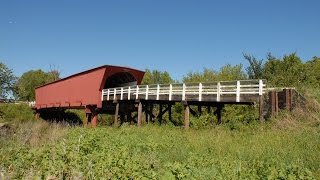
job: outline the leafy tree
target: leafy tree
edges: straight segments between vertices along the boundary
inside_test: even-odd
[[[174,81],[170,76],[170,74],[166,71],[162,72],[158,70],[151,70],[147,69],[146,68],[144,77],[142,83],[143,84],[164,84],[173,83]]]
[[[4,63],[0,62],[0,98],[3,99],[8,98],[8,96],[12,93],[14,84],[16,80],[16,78],[13,73],[12,70],[7,67]]]
[[[263,77],[267,79],[269,83],[270,84],[274,86],[279,86],[284,87],[293,86],[298,87],[302,85],[307,83],[311,77],[307,77],[307,71],[306,66],[296,54],[297,53],[292,53],[288,55],[286,55],[281,59],[277,59],[271,56],[271,55],[267,57],[269,59],[266,63],[264,68]]]
[[[319,58],[315,56],[312,60],[306,62],[306,76],[310,78],[308,80],[309,86],[314,87],[319,87],[320,85],[320,58]]]
[[[247,79],[247,76],[243,70],[243,65],[241,64],[233,66],[229,64],[223,66],[217,74],[217,80],[219,81],[223,81],[240,80]]]
[[[229,64],[228,64],[224,66],[218,71],[212,70],[213,69],[204,68],[203,72],[190,72],[185,76],[183,78],[183,82],[187,83],[194,82],[205,82],[220,81],[237,80],[246,79],[246,75],[244,71],[243,73],[242,66],[242,64],[237,65],[233,66]]]
[[[261,79],[263,76],[263,70],[264,68],[263,59],[261,60],[257,60],[254,56],[246,54],[243,54],[244,58],[249,62],[249,66],[246,69],[250,80],[251,79]],[[269,54],[270,56],[272,55],[270,54]]]
[[[211,69],[205,68],[204,67],[203,72],[190,72],[185,76],[183,78],[183,82],[187,83],[194,82],[209,82],[216,81],[217,79],[217,72]]]
[[[16,93],[17,97],[21,100],[29,101],[33,101],[35,98],[35,88],[37,87],[56,80],[59,79],[59,74],[61,74],[57,71],[55,71],[45,72],[41,70],[30,70],[21,76],[16,84]]]

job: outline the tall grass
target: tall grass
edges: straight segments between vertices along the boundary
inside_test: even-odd
[[[276,128],[271,124],[259,125],[254,128],[244,128],[240,130],[232,130],[226,125],[208,129],[197,130],[191,129],[187,131],[179,128],[149,125],[139,128],[132,126],[124,126],[120,128],[109,128],[103,127],[95,128],[67,127],[54,124],[40,123],[27,123],[16,129],[15,136],[1,140],[0,171],[5,178],[21,178],[34,177],[45,178],[49,177],[64,178],[77,178],[88,179],[101,177],[110,178],[144,178],[178,179],[190,178],[203,179],[274,179],[279,178],[285,179],[290,178],[303,179],[320,177],[320,131],[318,127],[305,127],[300,130],[294,129],[283,130]],[[31,132],[25,130],[31,128]]]
[[[42,120],[19,121],[28,117],[32,111],[22,110],[24,114],[18,114],[4,106],[0,107],[4,112],[2,117],[7,124],[0,127],[0,179],[96,179],[100,178],[111,179],[244,179],[320,179],[320,107],[317,101],[310,101],[303,107],[297,108],[292,112],[281,112],[276,118],[261,124],[254,121],[255,114],[246,107],[238,107],[237,111],[225,114],[226,120],[222,125],[216,125],[216,119],[210,114],[191,119],[192,128],[187,131],[179,127],[170,126],[170,124],[160,126],[149,124],[140,128],[126,124],[118,128],[114,128],[103,126],[96,128],[81,127],[58,123],[49,123]]]

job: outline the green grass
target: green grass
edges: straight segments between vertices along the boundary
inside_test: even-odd
[[[319,179],[320,175],[320,115],[318,102],[314,102],[301,109],[297,108],[293,113],[281,112],[277,118],[262,124],[252,120],[254,115],[248,113],[246,107],[238,107],[240,114],[233,112],[225,115],[227,120],[221,126],[214,125],[215,119],[209,114],[196,118],[191,119],[192,128],[187,131],[179,127],[175,127],[170,124],[160,126],[156,125],[146,125],[141,128],[124,124],[119,128],[114,128],[106,126],[101,126],[97,128],[90,128],[59,123],[51,123],[34,119],[32,111],[26,105],[1,105],[0,144],[0,179],[97,179],[101,178],[108,179]]]
[[[0,143],[0,171],[5,178],[23,178],[34,177],[45,178],[49,177],[94,179],[100,177],[120,179],[150,178],[157,179],[263,179],[304,179],[320,177],[320,127],[308,127],[283,130],[275,128],[273,124],[258,125],[254,127],[231,130],[227,125],[209,129],[196,130],[192,129],[187,131],[173,127],[148,125],[141,128],[133,126],[126,126],[119,128],[113,128],[99,127],[95,129],[78,127],[69,127],[55,124],[26,122],[12,130],[14,135],[2,136]]]

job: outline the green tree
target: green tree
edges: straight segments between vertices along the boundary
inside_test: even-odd
[[[190,72],[185,76],[183,77],[183,81],[184,83],[199,82],[209,82],[216,81],[217,79],[217,72],[211,69],[205,68],[204,67],[203,72]]]
[[[247,79],[247,75],[246,74],[243,70],[243,65],[241,64],[233,66],[229,64],[223,66],[217,74],[217,78],[215,78],[219,81],[225,81],[240,80]]]
[[[142,83],[143,84],[164,84],[173,83],[174,81],[170,76],[170,74],[166,71],[162,72],[158,70],[151,70],[147,69],[146,68],[144,77]]]
[[[216,71],[212,69],[205,68],[204,67],[203,72],[190,72],[185,76],[183,78],[183,82],[187,83],[194,82],[204,82],[223,81],[238,80],[245,79],[247,78],[245,72],[242,70],[243,68],[242,64],[237,65],[233,66],[229,64],[225,65],[226,66],[221,67],[219,71]]]
[[[292,53],[288,55],[286,55],[281,59],[274,58],[271,54],[267,57],[268,59],[264,67],[263,77],[267,79],[269,83],[273,86],[287,87],[290,86],[299,87],[306,84],[306,83],[312,78],[307,76],[308,72],[306,66],[296,54],[297,53]]]
[[[249,66],[246,68],[249,79],[259,79],[263,78],[263,70],[264,68],[263,59],[261,60],[257,60],[254,56],[246,54],[243,54],[243,57],[249,62]],[[270,54],[269,54],[270,56],[272,55]]]
[[[320,58],[319,58],[315,56],[312,60],[306,62],[306,77],[310,77],[308,78],[308,82],[309,86],[314,87],[319,87],[320,85]]]
[[[0,98],[3,99],[8,98],[8,97],[13,91],[14,84],[16,80],[16,78],[13,73],[12,70],[7,67],[4,63],[0,62]]]
[[[35,88],[37,87],[56,80],[59,79],[59,72],[57,71],[51,72],[53,71],[45,72],[41,70],[30,70],[22,75],[19,79],[16,84],[16,96],[17,96],[19,100],[31,101],[35,100]]]

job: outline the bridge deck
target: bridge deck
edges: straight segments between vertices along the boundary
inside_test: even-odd
[[[151,85],[141,85],[121,87],[106,89],[102,89],[102,101],[120,101],[137,100],[160,101],[166,101],[179,102],[183,101],[202,102],[210,102],[233,103],[237,104],[240,103],[252,103],[257,101],[257,98],[265,93],[266,84],[266,80],[242,80],[240,81],[224,81],[204,83],[163,84]]]

